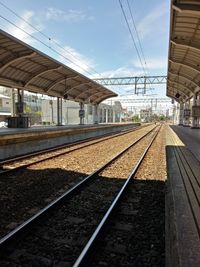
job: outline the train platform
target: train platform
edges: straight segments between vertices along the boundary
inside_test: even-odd
[[[195,267],[200,266],[200,162],[199,160],[200,130],[192,129],[180,126],[172,126],[168,129],[167,136],[166,156],[167,158],[167,180],[166,203],[166,266],[169,267],[185,266],[190,267]]]
[[[194,155],[199,161],[200,163],[200,129],[191,129],[190,127],[186,127],[182,126],[172,125],[171,127],[173,130],[178,136],[185,145]]]
[[[50,126],[23,128],[0,128],[0,160],[8,159],[16,156],[20,156],[29,153],[36,152],[42,150],[69,143],[79,141],[90,138],[118,132],[133,128],[141,124],[135,123],[112,123],[108,124],[102,124],[80,125]]]

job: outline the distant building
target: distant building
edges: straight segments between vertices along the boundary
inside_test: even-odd
[[[104,103],[99,104],[98,109],[98,115],[99,123],[107,123],[120,122],[121,120],[122,109],[120,101],[116,101],[112,106]],[[79,124],[80,122],[79,114],[80,106],[78,102],[76,102],[68,100],[64,100],[62,103],[62,124],[66,125],[69,124]],[[42,124],[55,124],[57,121],[57,101],[56,99],[52,100],[46,99],[42,101],[42,109],[41,107],[42,115]],[[84,123],[87,124],[93,124],[94,122],[94,106],[90,104],[85,104],[84,107],[85,112]]]
[[[11,115],[11,101],[10,97],[6,96],[2,94],[0,94],[0,121],[6,121],[7,117]]]
[[[51,98],[46,96],[42,97],[41,95],[34,94],[24,91],[23,101],[24,103],[24,115],[29,116],[30,125],[53,125],[57,124],[57,98]],[[13,115],[17,114],[16,113],[16,102],[18,102],[17,97],[17,90],[15,89],[0,87],[0,121],[6,121],[6,118],[10,116],[12,111]],[[123,109],[119,101],[112,101],[110,105],[101,102],[98,106],[98,123],[110,123],[121,122],[123,115]],[[79,112],[80,108],[80,103],[68,100],[62,100],[62,125],[73,124],[79,124],[80,122]],[[94,124],[95,106],[91,104],[85,104],[84,107],[85,114],[84,119],[84,124]]]
[[[140,116],[141,122],[150,122],[151,121],[152,113],[152,109],[150,108],[146,109],[141,109],[140,112]]]

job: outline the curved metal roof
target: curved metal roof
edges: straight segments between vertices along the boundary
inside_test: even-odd
[[[168,68],[167,89],[167,95],[173,98],[179,102],[184,102],[191,98],[195,92],[200,92],[200,0],[171,0],[171,10],[170,31],[169,54]]]
[[[0,29],[0,85],[27,90],[27,91],[59,97],[63,97],[64,99],[68,99],[79,102],[97,104],[106,99],[118,95],[101,85],[81,74],[61,63],[26,44],[5,32]]]

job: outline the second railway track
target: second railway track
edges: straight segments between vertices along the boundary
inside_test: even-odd
[[[80,181],[89,174],[104,164],[117,153],[132,142],[148,131],[148,130],[153,128],[153,126],[149,126],[142,129],[121,135],[117,137],[108,139],[85,147],[80,148],[52,159],[48,159],[39,163],[30,166],[25,168],[14,170],[1,176],[0,181],[1,194],[0,197],[0,207],[1,211],[0,216],[0,237],[18,226],[22,221],[26,220],[49,203]]]
[[[54,148],[47,149],[25,155],[20,156],[2,161],[0,161],[0,175],[2,175],[9,172],[12,172],[18,169],[27,167],[34,164],[42,162],[46,160],[55,158],[66,154],[74,151],[79,150],[85,147],[91,146],[110,139],[116,138],[120,136],[128,134],[137,130],[148,126],[144,125],[143,126],[137,127],[133,129],[113,134],[111,134],[100,137],[89,138],[89,139],[68,144],[59,146]]]
[[[2,253],[2,264],[9,264],[13,262],[17,265],[22,266],[29,266],[33,261],[38,266],[60,266],[58,264],[69,264],[65,266],[72,266],[78,256],[98,223],[102,218],[116,195],[119,191],[130,172],[135,165],[139,165],[138,160],[141,162],[141,155],[144,155],[144,151],[149,144],[155,137],[155,129],[152,129],[149,133],[132,147],[127,150],[124,154],[116,158],[114,162],[108,168],[107,164],[96,173],[94,179],[83,188],[83,181],[82,184],[82,189],[72,197],[72,193],[66,193],[66,195],[71,195],[71,199],[65,203],[63,195],[62,201],[62,205],[57,203],[61,202],[61,197],[56,204],[57,209],[52,211],[53,204],[45,209],[42,216],[39,214],[7,236],[1,240],[1,253],[6,247],[7,254]],[[28,229],[30,233],[21,239],[22,235]],[[13,240],[17,241],[19,237],[18,243],[13,246]],[[126,168],[120,167],[126,162]],[[34,222],[37,217],[37,223]],[[43,221],[46,217],[46,222]],[[120,174],[120,169],[122,170]]]

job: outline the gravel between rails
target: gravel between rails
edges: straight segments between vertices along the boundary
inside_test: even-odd
[[[149,150],[147,155],[136,174],[136,178],[130,186],[125,197],[122,200],[119,207],[115,212],[109,224],[105,229],[104,238],[100,240],[97,249],[89,260],[88,266],[93,267],[104,267],[108,266],[117,267],[151,267],[165,267],[165,187],[166,173],[165,150],[166,141],[165,136],[167,127],[163,125],[155,141]]]
[[[28,234],[25,239],[19,241],[13,251],[12,245],[10,248],[12,253],[2,259],[1,264],[9,266],[9,264],[13,263],[17,266],[71,266],[75,259],[79,254],[87,240],[96,227],[96,225],[100,220],[108,208],[113,198],[120,189],[125,180],[118,177],[126,178],[124,176],[128,176],[133,168],[134,163],[140,158],[153,135],[153,132],[140,142],[140,146],[137,145],[132,148],[123,156],[112,165],[108,172],[110,176],[107,178],[107,171],[103,172],[91,183],[88,186],[59,209],[48,219],[38,227],[36,226],[32,233]],[[120,165],[124,166],[124,162],[132,162],[125,170],[122,168],[117,169],[118,179],[115,177],[116,173],[116,166]]]
[[[165,181],[167,176],[166,169],[166,141],[166,137],[167,125],[163,124],[158,136],[153,144],[144,160],[141,165],[141,166],[138,171],[135,178],[138,179],[143,180],[141,179],[150,180],[156,180]]]
[[[7,174],[1,177],[0,182],[1,195],[0,196],[0,236],[3,236],[15,228],[25,220],[29,218],[68,189],[91,173],[96,169],[103,165],[107,160],[111,158],[134,140],[138,139],[143,134],[154,127],[150,126],[128,134],[104,141],[101,143],[75,151],[65,155],[60,156],[51,160],[50,159],[40,163],[35,164],[25,169],[17,171],[13,173]]]

